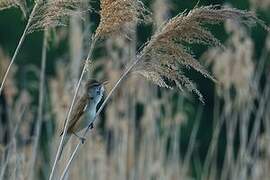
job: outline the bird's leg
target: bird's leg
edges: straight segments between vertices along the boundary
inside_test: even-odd
[[[86,139],[86,138],[80,136],[75,133],[74,134],[75,136],[81,140],[82,144],[84,144],[84,143]]]
[[[90,130],[94,128],[94,124],[95,123],[91,122],[88,127]]]

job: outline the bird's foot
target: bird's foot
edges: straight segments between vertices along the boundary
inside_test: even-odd
[[[93,122],[89,124],[89,128],[90,130],[94,128],[94,123]]]
[[[86,140],[86,138],[80,136],[75,133],[73,134],[77,137],[78,137],[82,144],[84,144],[84,143]]]
[[[84,144],[86,140],[86,138],[81,137],[79,138],[82,144]]]

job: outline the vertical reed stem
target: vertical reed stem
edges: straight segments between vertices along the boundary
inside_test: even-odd
[[[12,65],[14,62],[22,45],[22,44],[24,41],[27,34],[28,29],[30,25],[36,10],[38,6],[38,2],[36,2],[30,15],[26,26],[23,33],[21,37],[14,53],[12,59],[9,64],[7,69],[4,75],[0,88],[0,96],[1,94],[4,86],[5,80],[6,82],[7,77]]]
[[[41,129],[42,120],[43,110],[43,104],[45,93],[44,94],[45,84],[45,72],[46,66],[47,40],[47,30],[45,30],[44,33],[42,50],[41,69],[40,77],[39,92],[38,112],[37,120],[35,130],[35,138],[33,148],[32,158],[30,164],[30,168],[29,180],[32,180],[34,176],[35,169],[34,166],[38,149],[39,140]]]

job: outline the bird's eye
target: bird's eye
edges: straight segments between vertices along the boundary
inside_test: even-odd
[[[97,86],[96,89],[99,90],[100,90],[102,86]]]

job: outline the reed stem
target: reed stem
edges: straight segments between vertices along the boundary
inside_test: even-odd
[[[30,164],[30,168],[29,180],[32,180],[34,175],[35,170],[34,166],[36,159],[38,148],[39,136],[40,138],[42,120],[44,99],[45,93],[44,94],[45,84],[45,75],[47,52],[47,30],[45,30],[44,33],[42,50],[41,69],[40,77],[39,92],[38,112],[38,113],[35,131],[35,138],[33,148],[33,153],[32,158]]]
[[[3,90],[4,84],[7,78],[9,72],[19,52],[27,34],[27,32],[29,28],[31,23],[36,10],[38,6],[38,1],[34,6],[28,20],[27,24],[21,37],[18,44],[12,57],[12,60],[11,60],[5,73],[0,87],[0,96]]]

